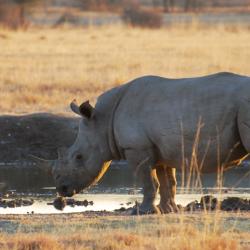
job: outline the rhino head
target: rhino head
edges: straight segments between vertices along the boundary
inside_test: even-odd
[[[57,191],[61,196],[66,196],[70,197],[84,189],[96,183],[103,175],[109,166],[111,161],[110,160],[111,156],[107,140],[107,136],[105,127],[102,121],[102,115],[95,111],[95,109],[90,105],[88,101],[78,106],[75,101],[70,104],[72,111],[83,117],[81,118],[79,125],[79,129],[77,137],[73,145],[68,148],[62,148],[58,150],[58,159],[53,161],[47,161],[36,158],[39,166],[44,169],[52,173],[55,183]]]

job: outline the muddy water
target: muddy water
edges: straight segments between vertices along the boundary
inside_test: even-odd
[[[33,197],[35,202],[32,206],[12,208],[0,208],[0,214],[30,214],[34,213],[39,214],[69,213],[75,212],[94,211],[104,211],[102,210],[111,211],[122,207],[126,208],[130,207],[134,205],[136,201],[140,202],[142,199],[142,194],[127,194],[119,193],[121,194],[104,193],[92,194],[79,194],[74,196],[74,199],[79,200],[84,200],[93,201],[93,205],[90,205],[86,207],[82,206],[76,206],[72,207],[70,206],[66,206],[63,211],[55,209],[53,205],[48,205],[48,203],[52,203],[55,198],[55,194],[50,197]],[[192,193],[190,194],[177,194],[176,198],[177,204],[182,204],[180,205],[185,206],[189,203],[195,200],[200,200],[202,194]],[[213,194],[216,198],[222,199],[228,197],[238,197],[250,199],[250,190],[244,190],[244,192],[241,190],[234,190],[234,192],[227,193],[221,194]],[[30,196],[26,197],[22,196],[24,198],[31,198]]]

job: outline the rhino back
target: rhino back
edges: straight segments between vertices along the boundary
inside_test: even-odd
[[[230,161],[240,158],[246,153],[241,143],[236,123],[237,113],[241,100],[245,98],[249,98],[250,86],[250,78],[228,73],[220,73],[218,74],[197,78],[175,79],[169,79],[152,76],[143,77],[133,81],[128,90],[123,97],[115,115],[115,133],[118,143],[121,148],[137,148],[156,147],[159,159],[174,167],[180,167],[183,158],[182,149],[184,144],[184,156],[188,159],[192,153],[194,142],[198,132],[199,134],[197,153],[197,157],[200,162],[205,157],[204,171],[214,171],[213,167],[218,165],[217,159],[217,155],[220,154],[219,161]],[[233,151],[230,157],[229,152],[237,143],[239,144]]]

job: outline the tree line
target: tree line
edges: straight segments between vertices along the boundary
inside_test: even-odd
[[[16,4],[25,9],[25,6],[43,2],[43,4],[52,5],[58,5],[56,6],[64,5],[76,7],[82,8],[80,9],[85,10],[112,9],[117,9],[124,8],[127,6],[135,5],[140,6],[149,6],[153,8],[161,8],[165,12],[170,12],[176,9],[187,11],[203,7],[216,7],[243,6],[250,5],[250,0],[205,0],[207,1],[201,0],[72,0],[68,1],[64,0],[45,0],[41,1],[37,0],[0,0],[0,5],[5,4]]]

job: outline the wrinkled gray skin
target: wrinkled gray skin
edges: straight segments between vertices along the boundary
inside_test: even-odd
[[[136,79],[131,82],[116,88],[111,89],[100,96],[94,109],[86,102],[79,107],[73,102],[71,106],[74,112],[83,115],[79,127],[79,132],[75,143],[68,149],[63,152],[52,168],[58,192],[64,196],[70,196],[89,186],[98,180],[106,170],[108,164],[103,164],[115,159],[126,159],[133,170],[142,178],[144,199],[139,208],[139,213],[169,212],[178,210],[174,201],[176,189],[175,170],[185,169],[188,174],[192,165],[202,172],[217,172],[217,166],[226,167],[237,164],[250,152],[250,78],[229,73],[220,73],[203,77],[180,79],[168,79],[155,76],[147,76]],[[159,206],[155,206],[154,202],[158,189],[161,197]],[[191,163],[193,159],[197,160],[197,165]],[[196,153],[191,162],[192,152]],[[198,139],[194,145],[196,135]]]

